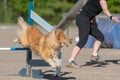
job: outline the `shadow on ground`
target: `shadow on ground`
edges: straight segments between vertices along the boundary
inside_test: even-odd
[[[54,74],[56,72],[52,70],[47,71],[43,72],[44,77],[43,75],[44,79],[53,80],[75,80],[77,78],[73,77],[62,77],[68,74],[71,74],[73,72],[61,72],[61,77],[59,77]],[[48,73],[52,73],[53,74],[48,74]]]
[[[109,63],[117,64],[120,65],[120,60],[102,60],[104,61],[93,62],[89,61],[82,65],[83,66],[87,66],[100,67],[105,67],[105,65],[109,65]]]
[[[43,72],[41,72],[41,70],[32,69],[32,78],[41,79],[55,80],[74,80],[77,78],[73,77],[62,77],[68,74],[71,74],[73,72],[61,72],[61,76],[60,77],[56,75],[56,71],[52,70],[48,70]],[[24,68],[19,71],[19,76],[27,77],[25,76],[27,76],[26,73],[26,68]]]

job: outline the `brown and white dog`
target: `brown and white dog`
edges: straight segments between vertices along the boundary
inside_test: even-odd
[[[37,27],[28,25],[21,16],[20,18],[19,16],[18,21],[19,28],[17,34],[18,32],[18,38],[15,39],[15,42],[19,42],[22,46],[30,48],[35,53],[39,55],[48,63],[53,67],[59,67],[62,65],[59,62],[58,57],[56,53],[58,53],[60,49],[63,45],[69,45],[71,42],[65,35],[63,30],[62,29],[58,29],[54,30],[46,35],[43,34]]]

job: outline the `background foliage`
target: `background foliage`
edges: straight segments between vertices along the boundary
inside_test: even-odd
[[[53,25],[58,24],[59,21],[61,20],[65,13],[67,13],[74,5],[77,1],[78,0],[34,0],[34,4],[35,8],[34,9],[36,13],[42,17],[51,24]],[[0,23],[16,23],[18,16],[23,16],[27,21],[28,14],[28,10],[29,0],[0,0]],[[120,13],[120,0],[108,0],[108,5],[111,12],[116,13]]]

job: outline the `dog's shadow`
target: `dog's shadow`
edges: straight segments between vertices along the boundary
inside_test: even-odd
[[[31,75],[32,78],[41,79],[54,80],[74,80],[77,78],[73,77],[64,77],[65,75],[70,74],[73,72],[61,72],[61,76],[60,77],[56,75],[56,71],[54,70],[49,70],[42,72],[42,71],[38,69],[36,70],[37,69],[32,69],[32,77]],[[19,76],[26,77],[27,76],[26,73],[26,68],[24,68],[20,70],[18,74]]]
[[[71,74],[73,72],[61,72],[61,76],[60,77],[54,74],[56,72],[52,70],[47,70],[49,71],[42,72],[43,76],[44,79],[53,80],[75,80],[77,78],[73,77],[62,77],[68,74]],[[48,74],[51,73],[53,74]]]

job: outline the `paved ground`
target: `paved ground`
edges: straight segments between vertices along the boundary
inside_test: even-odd
[[[73,28],[75,29],[69,29],[70,35],[69,37],[73,39],[73,43],[68,47],[64,47],[63,50],[62,59],[63,57],[63,65],[61,69],[61,77],[59,77],[59,78],[55,76],[55,69],[53,69],[49,67],[34,67],[31,69],[36,70],[42,70],[43,76],[44,76],[44,80],[120,80],[120,50],[114,49],[101,49],[100,52],[102,56],[101,55],[101,60],[106,60],[108,64],[109,65],[102,65],[102,66],[87,64],[88,62],[89,64],[89,60],[93,49],[83,48],[81,52],[78,56],[76,60],[82,67],[78,69],[67,68],[66,65],[68,59],[71,53],[72,49],[75,44],[75,43],[74,39],[77,34],[77,29]],[[26,51],[0,51],[0,80],[38,80],[38,78],[29,78],[24,76],[24,77],[19,75],[20,70],[26,67]],[[17,47],[21,46],[13,42],[13,41],[16,36],[16,27],[11,27],[9,28],[5,26],[0,26],[0,47]],[[38,56],[33,55],[33,58],[38,58],[40,57],[36,57]],[[115,63],[115,61],[118,61],[118,63]],[[40,80],[42,80],[41,78]]]

